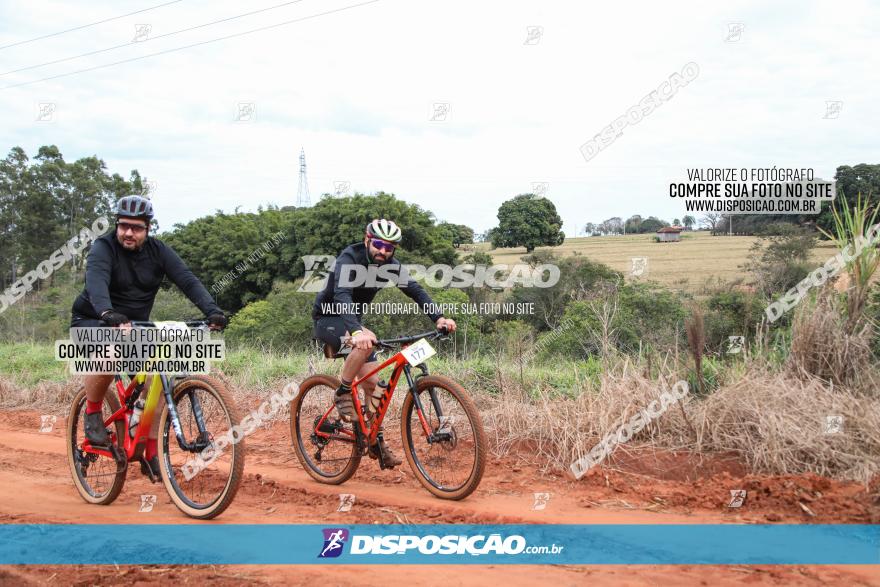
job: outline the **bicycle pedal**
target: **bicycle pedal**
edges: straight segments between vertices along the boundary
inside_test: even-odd
[[[141,473],[148,477],[151,483],[159,483],[159,471],[153,472],[152,468],[148,462],[142,458],[140,459]]]

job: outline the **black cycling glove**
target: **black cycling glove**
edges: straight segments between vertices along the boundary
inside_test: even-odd
[[[105,322],[109,326],[113,326],[113,327],[130,322],[129,318],[123,314],[120,313],[113,310],[109,310],[104,312],[101,316],[101,320]]]
[[[228,320],[225,315],[221,313],[216,313],[218,314],[213,314],[207,317],[207,323],[211,326],[216,326],[221,330],[225,328],[228,324]]]

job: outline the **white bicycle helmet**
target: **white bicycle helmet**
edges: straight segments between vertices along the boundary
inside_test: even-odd
[[[393,243],[400,243],[402,236],[402,232],[400,228],[395,222],[384,219],[375,219],[366,226],[366,233],[368,237],[376,238]]]

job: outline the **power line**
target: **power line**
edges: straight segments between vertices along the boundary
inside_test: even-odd
[[[183,46],[149,54],[83,69],[2,87],[0,91],[16,88],[87,72],[157,56],[233,38],[278,27],[319,17],[375,3],[380,0],[369,0],[367,1],[331,10],[258,28]]]
[[[148,38],[138,42],[142,44],[146,42],[163,38],[233,20],[272,10],[304,1],[302,0],[292,0],[281,4],[233,16],[171,32]],[[125,47],[129,47],[135,42],[128,42],[122,44],[77,55],[9,71],[0,74],[0,77],[11,74],[55,64],[110,51]]]
[[[26,40],[20,41],[6,45],[0,47],[1,50],[61,35],[70,32],[83,29],[115,20],[138,14],[183,1],[184,0],[173,0],[168,2],[118,16],[109,18],[69,29]]]

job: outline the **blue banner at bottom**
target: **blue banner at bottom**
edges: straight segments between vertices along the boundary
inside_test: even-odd
[[[56,525],[0,524],[0,564],[572,564],[880,564],[880,526],[872,525],[500,525],[225,525]]]

